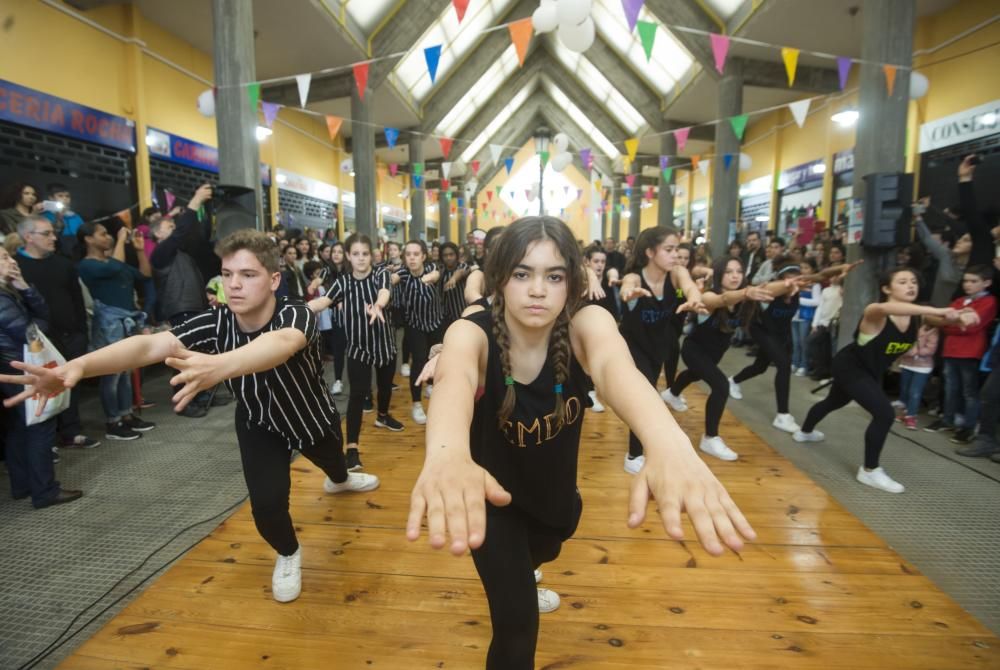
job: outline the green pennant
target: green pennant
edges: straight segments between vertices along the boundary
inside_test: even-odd
[[[637,22],[637,27],[641,42],[647,58],[647,62],[650,61],[656,34],[657,24],[653,22],[643,21],[641,20]]]
[[[497,197],[500,197],[502,192],[502,186],[498,184],[495,188],[495,192]]]
[[[662,171],[663,178],[665,183],[671,183],[672,179],[673,167],[667,167]]]
[[[413,174],[420,177],[423,173],[424,167],[423,163],[413,163],[412,167],[413,169]]]
[[[251,108],[256,113],[257,108],[260,96],[261,87],[259,83],[253,83],[248,86],[248,94]]]
[[[550,155],[549,151],[541,151],[540,153],[541,165],[544,169],[549,159]]]
[[[743,114],[729,118],[734,133],[741,142],[748,122],[748,114]]]

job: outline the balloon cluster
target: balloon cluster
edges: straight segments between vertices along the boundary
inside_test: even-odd
[[[552,168],[557,172],[562,172],[572,161],[572,154],[568,152],[569,140],[567,134],[559,132],[553,139],[553,144],[555,151],[551,159]]]
[[[569,49],[578,53],[583,53],[593,44],[595,37],[595,25],[591,16],[592,0],[541,0],[541,4],[532,15],[532,24],[537,34],[557,30],[558,39]]]

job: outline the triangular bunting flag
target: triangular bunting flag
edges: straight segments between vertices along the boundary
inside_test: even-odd
[[[469,0],[452,0],[452,4],[455,9],[459,24],[463,21],[465,14],[469,4]]]
[[[508,25],[512,42],[515,47],[520,65],[523,66],[528,46],[533,32],[532,21],[531,17],[527,17],[513,22]]]
[[[132,228],[132,214],[131,209],[124,209],[114,214],[114,216],[122,221],[126,227]]]
[[[582,197],[583,191],[583,189],[577,189],[577,200],[578,200]]]
[[[307,73],[307,74],[296,75],[295,79],[297,84],[301,107],[305,107],[307,103],[311,82],[311,74]]]
[[[508,175],[510,174],[514,163],[514,157],[508,157],[504,159],[504,164]]]
[[[568,195],[569,187],[564,185],[563,188],[564,192],[564,196]]]
[[[502,145],[495,144],[491,144],[489,148],[491,155],[492,162],[496,165],[500,165],[500,159],[503,149]]]
[[[636,178],[636,174],[630,173],[625,176],[625,180],[629,187],[629,188],[633,188]]]
[[[670,188],[671,195],[676,195],[676,185],[672,184],[671,183]]]
[[[176,196],[169,190],[164,190],[164,192],[166,203],[166,207],[165,211],[170,212],[173,208],[176,200]]]
[[[343,122],[343,118],[331,115],[325,115],[329,135],[331,140],[335,139]]]
[[[602,187],[602,180],[600,179],[596,179],[594,183],[594,187],[596,191],[600,194],[598,195],[603,194]],[[602,195],[600,196],[603,197]]]
[[[443,191],[447,191],[450,187],[450,182],[448,178],[442,178],[440,181],[440,189]]]
[[[672,179],[673,173],[674,168],[670,167],[666,167],[662,172],[663,178],[665,182],[670,183]]]
[[[724,162],[724,168],[727,172],[733,160],[733,154],[725,154],[723,158]]]
[[[795,48],[785,47],[781,49],[782,58],[783,58],[788,78],[788,83],[789,87],[793,86],[795,77],[800,50]]]
[[[678,152],[684,151],[691,129],[689,126],[685,128],[680,128],[673,131],[674,136],[677,143]]]
[[[542,168],[544,168],[548,162],[550,155],[549,151],[541,151],[540,154],[540,159]]]
[[[453,139],[449,138],[439,138],[439,142],[442,152],[444,158],[446,159],[449,157],[452,147]]]
[[[424,163],[413,163],[412,166],[413,174],[417,176],[422,176],[424,169]]]
[[[748,120],[748,114],[742,114],[730,118],[730,122],[734,133],[738,139],[742,141]]]
[[[708,176],[708,174],[711,162],[710,160],[705,160],[700,162],[699,166],[699,170],[703,176]]]
[[[398,164],[396,163],[390,163],[388,167],[389,167],[389,171],[391,176],[395,177],[397,175],[398,171]]]
[[[276,103],[265,102],[261,103],[263,113],[265,121],[265,125],[269,128],[271,128],[278,114],[280,105]]]
[[[472,171],[474,176],[477,176],[480,168],[480,162],[477,160],[473,160],[470,164]]]
[[[838,57],[837,60],[839,80],[839,85],[841,90],[844,90],[847,84],[849,73],[852,66],[852,60],[847,57]]]
[[[711,33],[710,36],[711,45],[714,57],[715,67],[720,74],[723,73],[730,43],[730,38],[722,34]]]
[[[661,155],[659,158],[659,166],[661,170],[666,169],[669,163],[669,156]]]
[[[896,77],[897,67],[893,65],[883,65],[883,70],[886,79],[887,93],[888,97],[892,97],[894,90],[894,86]]]
[[[637,23],[639,14],[644,4],[644,0],[622,0],[622,5],[626,18],[630,32],[634,31]]]
[[[441,167],[441,172],[443,176],[442,183],[443,184],[450,178],[450,174],[453,163],[449,162],[442,162]]]
[[[390,149],[395,147],[397,143],[400,133],[400,132],[397,128],[386,127],[384,131],[385,136],[387,144]]]
[[[624,142],[628,157],[630,163],[635,160],[636,155],[639,143],[639,140],[636,138],[625,139],[625,142]]]
[[[811,99],[806,99],[790,103],[789,102],[788,106],[798,127],[802,128],[806,119],[811,103]]]
[[[492,202],[493,194],[493,192],[491,191],[487,191],[487,200],[488,202]]]
[[[691,165],[692,169],[697,169],[699,168],[700,160],[700,155],[693,155],[691,158]]]
[[[422,187],[423,176],[418,174],[413,174],[412,177],[414,187],[418,189]]]
[[[425,60],[427,65],[432,84],[435,83],[438,65],[442,48],[442,45],[436,45],[424,49]]]
[[[363,101],[367,87],[369,68],[369,63],[367,62],[355,64],[353,67],[353,72],[358,92],[359,98]]]
[[[638,21],[637,24],[639,36],[648,61],[650,61],[656,35],[657,24],[653,22],[643,21]]]
[[[488,203],[486,202],[484,202],[480,204],[484,213],[487,211]]]
[[[261,88],[259,83],[253,83],[248,86],[247,90],[250,103],[252,110],[256,111],[260,95]]]
[[[499,185],[495,187],[495,189],[497,197],[500,197],[502,192],[502,186]],[[511,191],[511,197],[513,197],[513,191]]]

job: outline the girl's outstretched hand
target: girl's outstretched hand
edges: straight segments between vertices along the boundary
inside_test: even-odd
[[[449,535],[451,539],[449,549],[453,555],[460,556],[468,550],[480,547],[485,539],[486,525],[486,500],[496,506],[505,506],[511,502],[511,495],[484,469],[467,456],[452,456],[428,457],[413,490],[406,533],[409,541],[416,541],[420,535],[422,520],[426,515],[430,545],[436,550],[444,547]]]
[[[48,399],[57,396],[65,390],[73,388],[80,380],[83,372],[81,366],[73,361],[69,362],[62,366],[51,368],[29,364],[19,361],[12,361],[11,365],[16,369],[23,371],[24,375],[0,375],[0,383],[12,384],[25,386],[25,390],[2,401],[5,407],[13,407],[36,395],[40,398],[36,414],[41,417]]]
[[[631,488],[629,507],[628,526],[635,529],[643,522],[650,495],[657,501],[662,523],[668,535],[673,539],[682,540],[684,536],[681,521],[681,512],[686,512],[694,527],[700,543],[712,555],[721,555],[727,547],[735,552],[741,551],[745,540],[755,540],[756,533],[726,491],[707,466],[693,451],[670,459],[658,459],[647,453],[645,466],[634,478]]]

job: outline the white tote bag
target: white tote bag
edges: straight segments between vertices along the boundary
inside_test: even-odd
[[[36,324],[31,324],[26,331],[26,341],[23,357],[25,363],[51,368],[65,365],[66,361],[59,352]],[[49,398],[41,415],[36,415],[41,399],[36,396],[27,399],[24,404],[26,415],[26,425],[34,425],[49,420],[68,408],[70,404],[70,390],[65,390],[54,397]]]

